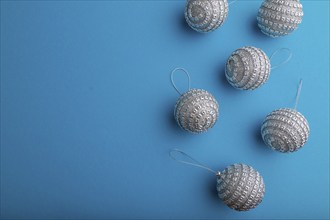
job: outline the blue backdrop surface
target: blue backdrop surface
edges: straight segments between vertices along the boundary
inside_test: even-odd
[[[305,15],[299,29],[291,35],[276,39],[268,38],[259,31],[256,24],[256,13],[262,1],[240,1],[231,5],[227,21],[219,30],[208,34],[200,34],[191,30],[184,21],[183,12],[185,1],[1,1],[1,218],[21,218],[38,219],[55,218],[143,218],[272,219],[329,218],[329,1],[302,1]],[[230,209],[217,198],[215,177],[206,171],[180,164],[170,159],[168,153],[170,149],[177,146],[212,168],[221,170],[230,164],[242,162],[253,166],[263,175],[266,186],[266,192],[263,202],[254,210],[247,212],[237,212]],[[184,67],[191,73],[192,87],[206,89],[214,95],[220,104],[220,116],[216,125],[209,132],[198,135],[189,134],[178,127],[173,118],[174,105],[178,97],[169,80],[170,72],[174,67]],[[224,75],[225,62],[233,50],[248,45],[260,47],[269,55],[279,48],[286,47],[292,49],[293,57],[289,63],[273,71],[268,82],[256,91],[237,91],[226,82]],[[264,145],[260,137],[260,126],[265,116],[274,109],[293,106],[300,77],[304,82],[298,109],[310,122],[311,134],[308,143],[298,152],[291,154],[282,154],[273,151]],[[186,90],[186,79],[183,74],[176,74],[176,81],[181,90]],[[285,59],[285,53],[272,60],[273,65]]]

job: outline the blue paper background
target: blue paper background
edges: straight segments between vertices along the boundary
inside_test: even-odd
[[[191,30],[184,21],[183,12],[186,1],[1,1],[1,218],[185,218],[250,219],[329,218],[329,1],[303,1],[305,15],[299,29],[291,35],[273,40],[260,33],[256,25],[256,13],[262,1],[240,1],[231,5],[228,19],[222,28],[210,34],[200,34]],[[263,175],[266,186],[266,195],[259,207],[249,212],[237,212],[226,207],[216,195],[214,176],[206,171],[180,164],[170,159],[167,152],[176,145],[197,159],[215,169],[221,170],[233,163],[242,162],[253,166]],[[184,67],[191,72],[192,87],[205,89],[214,94],[220,104],[220,117],[215,127],[208,132],[200,135],[193,135],[180,130],[173,119],[173,108],[178,97],[169,80],[170,71],[176,67]],[[262,48],[269,55],[280,47],[289,47],[294,55],[289,63],[273,71],[267,84],[254,91],[238,91],[229,86],[224,77],[224,65],[232,51],[247,44]],[[303,149],[293,154],[283,154],[272,151],[263,144],[259,132],[263,118],[272,110],[283,107],[293,107],[298,83],[301,77],[304,82],[298,109],[309,120],[311,131],[310,139]],[[175,80],[182,91],[186,89],[186,79],[183,74],[177,74]],[[273,64],[286,58],[286,54],[282,53],[272,60]]]

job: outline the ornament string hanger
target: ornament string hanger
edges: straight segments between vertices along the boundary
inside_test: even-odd
[[[288,48],[280,48],[278,49],[272,53],[270,57],[269,58],[270,61],[275,56],[281,51],[287,51],[289,54],[287,58],[287,59],[276,65],[271,67],[271,71],[272,70],[276,69],[286,64],[291,60],[293,55],[292,51]]]
[[[239,0],[234,0],[230,2],[228,2],[228,5],[230,5],[235,3]]]
[[[301,92],[303,81],[304,80],[300,79],[299,86],[298,87],[296,96],[295,101],[294,110],[296,110],[298,105],[299,99]]]
[[[206,166],[189,155],[183,151],[179,149],[175,148],[175,149],[170,150],[169,155],[172,159],[178,162],[192,166],[198,167],[206,170],[218,176],[220,175],[220,173],[219,171],[217,172],[214,170]],[[187,158],[193,162],[190,162],[186,160],[178,159],[179,158],[175,157],[179,155],[179,154]],[[176,156],[174,155],[176,154]]]
[[[188,79],[188,90],[190,90],[191,86],[191,80],[190,75],[186,69],[179,67],[180,68],[175,68],[171,73],[171,82],[174,88],[178,93],[179,95],[183,95],[182,94],[177,87],[174,81],[174,73],[176,73],[178,71],[183,71],[186,75]]]

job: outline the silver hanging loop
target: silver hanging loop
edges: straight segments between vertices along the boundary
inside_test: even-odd
[[[179,95],[183,95],[182,94],[177,87],[174,81],[174,77],[173,77],[175,72],[177,71],[181,71],[180,70],[184,72],[187,75],[188,79],[188,90],[190,90],[191,84],[191,82],[190,75],[186,69],[182,68],[175,68],[171,73],[171,82],[174,88],[179,94]]]
[[[217,172],[210,168],[204,165],[195,159],[193,158],[189,155],[181,150],[177,149],[172,149],[171,151],[170,149],[169,155],[172,159],[178,162],[189,165],[201,168],[206,170],[210,172],[215,174],[217,176],[221,175],[220,174],[220,172]],[[185,160],[181,160],[176,158],[175,153],[180,154],[186,157],[192,161],[194,162],[189,162]]]

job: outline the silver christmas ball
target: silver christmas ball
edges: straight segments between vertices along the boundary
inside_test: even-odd
[[[187,0],[185,11],[185,18],[190,27],[195,30],[199,32],[208,32],[212,31],[216,29],[222,25],[226,19],[228,14],[228,4],[227,0]]]
[[[270,61],[266,54],[260,49],[255,47],[243,47],[233,52],[227,61],[225,70],[225,74],[228,81],[232,86],[238,89],[247,90],[252,90],[258,88],[268,80],[270,72]]]
[[[286,108],[282,108],[274,111],[267,115],[263,123],[261,130],[262,137],[266,145],[270,146],[274,150],[282,152],[293,152],[299,149],[307,142],[310,131],[308,123],[304,116],[300,113],[293,109]]]
[[[303,13],[303,9],[302,5],[299,0],[265,0],[262,4],[259,10],[257,17],[258,25],[262,32],[267,35],[273,37],[277,37],[287,35],[297,29],[299,24],[302,22]]]
[[[222,172],[217,174],[217,187],[218,195],[223,202],[229,207],[238,211],[246,211],[255,208],[259,204],[260,204],[264,196],[265,191],[265,187],[263,179],[259,172],[250,166],[243,164],[236,164],[229,166]]]
[[[219,113],[219,106],[215,98],[208,92],[204,90],[200,89],[192,89],[187,92],[181,95],[177,102],[175,107],[174,114],[176,120],[180,127],[187,131],[194,133],[200,133],[206,131],[210,128],[213,127],[217,120]]]

